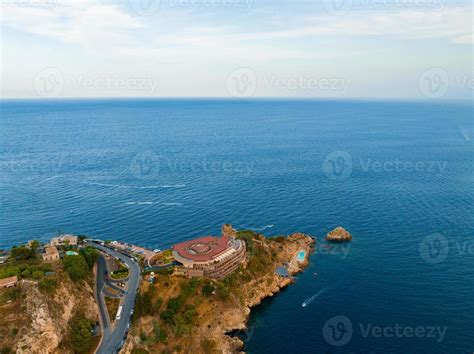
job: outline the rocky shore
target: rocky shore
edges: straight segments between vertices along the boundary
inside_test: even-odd
[[[328,233],[326,237],[326,240],[334,242],[343,242],[352,240],[352,235],[346,230],[342,227],[336,227],[336,228]]]
[[[247,325],[252,308],[260,304],[266,298],[271,297],[279,293],[281,289],[289,285],[295,281],[292,277],[284,278],[275,274],[275,268],[263,276],[253,280],[243,285],[244,293],[243,304],[239,307],[235,309],[230,309],[224,312],[221,321],[223,325],[221,327],[217,327],[213,337],[219,341],[221,353],[234,353],[239,352],[244,349],[244,343],[238,338],[227,335],[236,330],[247,330]],[[288,242],[284,244],[283,249],[278,250],[281,252],[278,262],[276,262],[275,267],[280,263],[289,263],[293,262],[289,268],[289,275],[294,275],[302,271],[309,263],[308,258],[311,248],[314,244],[314,240],[310,236],[299,233],[295,233],[288,237]],[[296,254],[301,250],[305,250],[305,260],[301,263],[294,260]]]
[[[210,281],[216,290],[209,296],[204,296],[199,288],[191,300],[198,313],[198,319],[191,333],[184,335],[176,335],[167,329],[168,337],[165,341],[156,341],[152,342],[147,336],[153,337],[153,323],[157,323],[169,299],[175,298],[187,280],[173,275],[160,281],[168,286],[162,286],[158,284],[154,286],[163,303],[156,315],[141,318],[134,327],[122,352],[131,353],[133,349],[142,349],[150,353],[168,351],[178,353],[187,353],[191,351],[195,353],[239,353],[244,349],[242,340],[231,335],[236,331],[247,331],[247,325],[252,308],[259,304],[266,298],[274,296],[283,288],[295,281],[291,276],[303,270],[308,264],[308,257],[315,242],[310,236],[298,233],[285,237],[267,238],[262,235],[251,232],[239,232],[239,237],[245,240],[249,251],[247,261],[243,268],[224,281]],[[285,277],[276,274],[276,268],[284,265],[288,270],[289,276]],[[224,283],[229,288],[228,297],[222,298],[220,291]],[[297,256],[302,250],[306,253],[303,261],[298,261]],[[150,288],[150,284],[144,284],[142,292]],[[160,322],[160,329],[165,325]]]

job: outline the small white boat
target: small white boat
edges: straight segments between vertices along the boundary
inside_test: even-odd
[[[305,307],[311,303],[318,294],[319,296],[319,293],[316,294],[311,297],[307,299],[302,303],[302,307]]]
[[[302,306],[303,308],[310,304],[316,297],[325,292],[325,289],[321,289],[323,290],[319,290],[317,293],[310,297],[303,301]]]

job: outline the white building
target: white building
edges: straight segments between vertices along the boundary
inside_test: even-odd
[[[71,234],[65,234],[51,239],[50,244],[52,246],[56,246],[73,245],[77,245],[78,237]]]

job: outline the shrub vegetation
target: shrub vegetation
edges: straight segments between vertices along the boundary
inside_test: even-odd
[[[92,332],[92,324],[84,315],[80,314],[76,314],[70,321],[70,326],[69,336],[71,344],[72,350],[76,353],[86,353],[90,351],[92,346],[94,342]]]
[[[72,281],[76,281],[83,280],[89,272],[89,268],[85,259],[81,254],[77,255],[65,256],[63,259],[64,268],[68,274]]]

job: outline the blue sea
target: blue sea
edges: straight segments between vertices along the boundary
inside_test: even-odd
[[[35,239],[46,240],[58,232],[84,234],[95,238],[124,240],[150,247],[167,247],[176,242],[207,234],[218,234],[222,223],[231,223],[238,229],[253,229],[270,236],[302,231],[319,238],[308,269],[297,277],[296,283],[254,309],[247,334],[242,335],[249,353],[319,353],[334,352],[363,353],[465,353],[474,351],[474,257],[473,102],[408,102],[247,100],[123,100],[2,101],[0,105],[0,201],[0,249]],[[352,243],[328,245],[322,238],[336,226],[344,226],[353,236]]]

